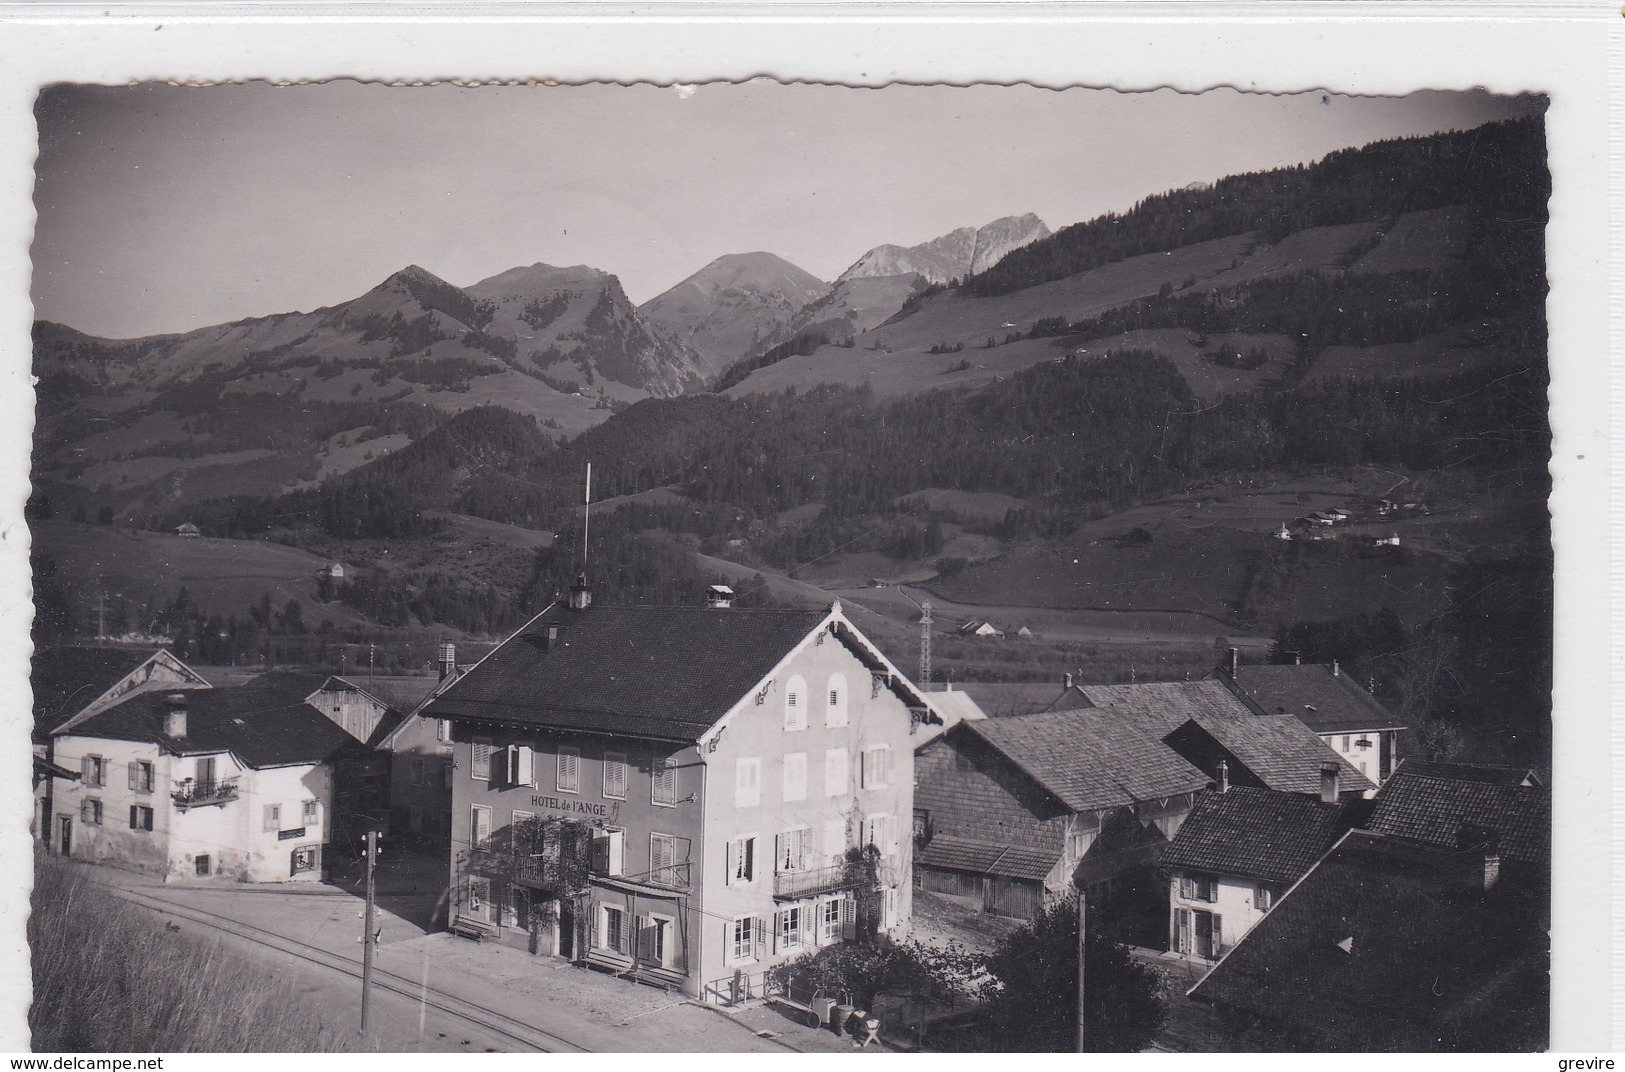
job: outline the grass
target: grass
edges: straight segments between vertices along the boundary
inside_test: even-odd
[[[42,855],[35,860],[35,879],[28,930],[34,986],[28,1017],[34,1052],[324,1052],[361,1048],[354,1031],[338,1024],[263,961],[192,933],[167,930],[162,921],[86,878],[79,867]]]

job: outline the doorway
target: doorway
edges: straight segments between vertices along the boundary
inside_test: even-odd
[[[73,819],[69,816],[58,816],[59,832],[59,854],[65,857],[71,855],[73,836]]]

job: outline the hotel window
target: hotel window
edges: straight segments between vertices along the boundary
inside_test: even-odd
[[[687,888],[689,884],[688,866],[691,843],[689,839],[658,833],[652,833],[650,853],[650,881],[657,885],[676,889]]]
[[[623,908],[607,905],[600,905],[599,943],[601,947],[623,954],[628,952],[626,941],[625,912]]]
[[[848,693],[846,680],[843,674],[835,673],[830,676],[827,688],[827,704],[825,712],[825,726],[830,728],[845,727],[848,723],[847,699]]]
[[[736,778],[735,807],[742,808],[756,806],[760,800],[760,783],[761,759],[752,757],[736,759]]]
[[[103,819],[103,811],[102,802],[98,799],[86,799],[81,801],[81,822],[87,825],[102,825]]]
[[[534,753],[529,745],[510,745],[505,750],[507,783],[511,786],[535,787],[534,769]]]
[[[784,730],[788,731],[799,731],[807,728],[807,714],[806,707],[807,687],[804,679],[799,676],[791,677],[785,691]]]
[[[605,753],[604,760],[602,782],[602,795],[607,799],[625,799],[627,787],[627,770],[626,755],[619,753]]]
[[[744,884],[752,882],[754,878],[754,859],[755,837],[749,836],[736,838],[729,842],[727,851],[728,855],[726,876],[728,885]]]
[[[296,874],[318,870],[320,862],[320,846],[308,846],[292,850],[290,857],[290,874]]]
[[[801,828],[783,832],[777,836],[775,860],[775,869],[780,872],[804,871],[809,867],[813,832],[811,828]]]
[[[639,917],[638,941],[638,958],[646,963],[667,968],[672,966],[673,943],[671,939],[675,921],[670,917],[648,914]]]
[[[807,793],[807,753],[789,753],[783,757],[783,776],[782,799],[787,802],[805,800]]]
[[[470,833],[473,846],[477,848],[485,845],[491,836],[491,822],[492,812],[489,807],[474,804],[471,808],[471,824]]]
[[[655,759],[651,782],[651,803],[660,806],[674,806],[677,802],[677,773],[675,760],[669,757]]]
[[[558,752],[557,763],[556,786],[558,791],[573,793],[579,792],[579,749],[571,747],[561,747]]]
[[[145,793],[151,793],[154,788],[154,767],[151,762],[143,761],[131,761],[128,765],[128,774],[129,788],[132,792]]]
[[[850,765],[847,750],[843,748],[828,749],[825,754],[825,796],[836,797],[845,795],[848,791],[849,769]]]
[[[760,936],[760,922],[757,916],[744,916],[732,920],[727,926],[728,944],[726,949],[725,964],[730,965],[754,961],[757,956],[757,948]]]
[[[837,940],[841,935],[842,912],[843,898],[835,897],[824,901],[818,906],[818,939],[821,944],[826,944]]]
[[[486,738],[474,738],[473,745],[473,759],[471,776],[474,780],[489,781],[490,777],[491,756],[493,749],[490,739]]]
[[[263,814],[262,829],[267,832],[279,831],[281,827],[280,814],[280,804],[266,804],[263,808]]]
[[[130,828],[133,830],[152,831],[154,814],[152,808],[140,805],[131,805],[130,810]]]
[[[802,910],[800,906],[792,906],[781,910],[778,914],[777,925],[778,951],[782,952],[799,948],[802,943]]]
[[[103,757],[96,755],[87,755],[82,758],[81,782],[83,788],[98,788],[103,786],[105,779],[106,761]]]
[[[891,750],[888,746],[882,745],[866,748],[862,754],[862,787],[866,789],[886,788],[888,784],[892,764]]]
[[[303,825],[308,826],[317,825],[320,820],[320,806],[318,800],[310,799],[302,802],[302,813],[301,820]]]

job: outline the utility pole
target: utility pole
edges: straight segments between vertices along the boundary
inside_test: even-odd
[[[1086,899],[1085,892],[1080,888],[1077,892],[1077,951],[1078,973],[1077,1000],[1077,1051],[1081,1053],[1086,1052],[1085,1001],[1085,967]]]
[[[377,854],[377,830],[369,830],[366,835],[366,896],[364,913],[362,995],[360,1032],[365,1037],[369,1028],[370,994],[377,934],[375,930],[375,865]]]

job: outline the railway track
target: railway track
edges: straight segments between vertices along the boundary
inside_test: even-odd
[[[435,1010],[466,1021],[509,1040],[524,1049],[537,1052],[583,1053],[591,1051],[558,1035],[467,1000],[443,992],[374,965],[373,986],[422,1003]],[[109,884],[103,884],[117,897],[162,914],[195,923],[266,947],[359,980],[362,975],[361,965],[338,954],[286,938],[273,932],[220,915]]]

